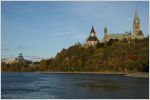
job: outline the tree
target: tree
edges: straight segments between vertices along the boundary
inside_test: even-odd
[[[110,46],[113,44],[114,40],[112,39],[110,39],[108,43],[107,41],[107,45]]]

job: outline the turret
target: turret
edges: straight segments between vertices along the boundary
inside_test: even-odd
[[[108,31],[106,26],[104,29],[104,42],[107,42],[109,40],[108,37]]]
[[[92,37],[96,35],[96,33],[92,24],[92,30],[91,28],[90,36],[92,36]]]
[[[92,24],[92,30],[91,28],[90,34],[86,41],[86,47],[92,46],[95,47],[99,41],[96,35],[95,29],[94,28]]]

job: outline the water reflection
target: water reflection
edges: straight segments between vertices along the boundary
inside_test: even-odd
[[[92,90],[96,90],[96,91],[98,90],[109,91],[107,92],[111,91],[109,92],[115,91],[117,91],[123,88],[120,86],[118,86],[120,85],[115,82],[110,80],[100,80],[96,82],[95,81],[91,82],[77,82],[76,85],[82,87],[84,87],[88,89],[94,91]]]
[[[122,84],[119,84],[118,80],[110,79],[111,78],[106,79],[108,78],[104,79],[103,77],[97,77],[97,75],[91,75],[87,77],[81,77],[69,78],[69,81],[73,82],[73,84],[74,84],[78,87],[85,88],[90,91],[98,91],[96,92],[103,91],[110,92],[117,91],[121,91],[123,88]]]
[[[130,77],[126,77],[121,75],[103,75],[97,74],[99,75],[93,74],[48,74],[28,73],[3,73],[2,76],[2,98],[25,99],[53,99],[53,98],[57,99],[61,98],[66,99],[90,99],[113,98],[148,98],[148,79]]]

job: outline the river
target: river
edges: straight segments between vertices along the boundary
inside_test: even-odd
[[[2,72],[1,75],[1,97],[4,99],[56,99],[110,99],[108,98],[117,99],[140,99],[149,98],[149,80],[148,78],[144,78],[132,77],[122,75],[114,74],[88,74],[90,73],[84,74],[76,74],[66,73],[68,74],[60,73],[41,73],[31,72],[33,73],[27,72]]]

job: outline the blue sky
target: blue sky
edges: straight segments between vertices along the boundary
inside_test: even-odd
[[[148,8],[149,6],[147,1],[120,1],[122,2],[116,1],[108,1],[104,2],[100,1],[90,2],[73,1],[64,2],[56,1],[38,2],[32,1],[34,2],[26,1],[18,2],[10,1],[2,2],[1,9],[2,14],[1,15],[2,20],[1,25],[2,33],[1,31],[2,49],[2,58],[13,57],[17,57],[20,52],[22,52],[26,59],[30,59],[47,58],[53,57],[60,51],[64,48],[67,48],[72,45],[78,42],[84,43],[90,32],[93,23],[97,34],[98,38],[102,40],[104,27],[107,26],[109,33],[113,34],[114,33],[122,33],[128,31],[132,32],[133,28],[133,22],[135,10],[137,7],[139,17],[140,19],[141,29],[146,37],[149,33],[149,28],[148,24],[149,20],[149,13]]]

